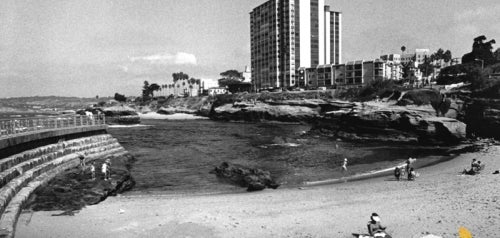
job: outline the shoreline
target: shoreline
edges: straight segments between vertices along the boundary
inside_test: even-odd
[[[300,189],[265,190],[253,193],[238,193],[194,196],[190,195],[124,196],[112,197],[98,205],[86,207],[74,216],[52,216],[55,212],[23,213],[19,219],[16,237],[33,237],[42,235],[48,237],[225,237],[352,237],[351,233],[365,232],[367,222],[371,213],[376,212],[381,216],[383,225],[388,227],[388,232],[394,237],[423,237],[428,234],[432,234],[443,237],[457,237],[459,227],[463,226],[470,230],[474,237],[500,237],[500,217],[498,204],[500,197],[500,192],[497,187],[500,177],[491,173],[500,168],[500,146],[493,146],[479,152],[461,154],[454,159],[428,167],[419,169],[420,176],[414,181],[393,181],[392,175],[339,184],[307,187]],[[478,175],[472,176],[459,174],[463,169],[469,167],[472,158],[477,158],[486,164],[486,170]]]

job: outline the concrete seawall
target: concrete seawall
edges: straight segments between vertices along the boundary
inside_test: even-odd
[[[47,184],[52,178],[68,169],[79,166],[79,154],[86,154],[86,162],[112,156],[122,156],[128,153],[115,138],[106,133],[107,125],[90,125],[90,126],[36,131],[1,137],[0,140],[0,237],[14,237],[18,217],[29,198],[39,187]]]

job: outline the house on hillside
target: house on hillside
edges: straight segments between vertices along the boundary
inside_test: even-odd
[[[167,84],[161,85],[161,88],[160,95],[168,97],[168,96],[172,95],[175,97],[195,97],[201,95],[202,87],[201,81],[198,79],[190,78],[192,79],[182,79],[178,80],[172,84]]]
[[[222,94],[224,94],[228,93],[228,90],[224,87],[213,87],[208,89],[208,94],[211,96]]]

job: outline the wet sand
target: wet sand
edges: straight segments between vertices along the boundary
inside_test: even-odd
[[[423,237],[428,234],[446,237],[456,237],[461,226],[466,227],[476,237],[500,237],[500,175],[493,175],[493,171],[500,169],[500,146],[494,146],[485,151],[460,155],[455,159],[416,171],[421,175],[414,181],[395,181],[392,176],[388,176],[353,182],[291,189],[265,190],[261,192],[249,193],[206,195],[130,195],[109,198],[98,205],[85,208],[74,216],[51,216],[61,212],[39,212],[22,214],[18,223],[16,237],[352,237],[351,233],[365,232],[367,222],[371,213],[376,212],[381,216],[383,225],[388,227],[387,231],[394,237]],[[469,167],[473,157],[486,164],[485,171],[476,176],[460,175],[461,170]]]

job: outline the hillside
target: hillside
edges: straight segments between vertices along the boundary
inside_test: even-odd
[[[69,97],[47,96],[36,96],[34,97],[28,97],[6,98],[0,98],[0,112],[25,112],[48,111],[59,111],[71,109],[79,109],[84,108],[102,101],[107,101],[111,98],[85,98]]]

